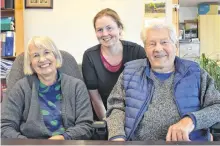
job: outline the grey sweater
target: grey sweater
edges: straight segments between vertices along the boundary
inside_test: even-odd
[[[211,127],[214,123],[220,122],[220,95],[219,91],[217,91],[214,85],[214,80],[209,76],[207,72],[202,69],[201,70],[201,84],[200,88],[201,110],[194,112],[190,113],[193,114],[196,120],[195,126],[196,126],[194,130],[203,129]],[[109,139],[116,136],[124,136],[126,137],[124,129],[125,119],[125,92],[123,86],[123,72],[119,77],[118,81],[112,91],[108,99],[108,107],[106,115],[109,134]],[[154,116],[154,120],[148,120],[149,125],[153,125],[157,121],[161,122],[161,117],[157,114],[155,115],[147,115],[150,117]],[[166,134],[168,130],[165,125],[166,130],[162,132]],[[159,111],[166,110],[164,106]],[[156,111],[152,111],[151,114],[156,113]],[[166,113],[168,114],[172,114],[171,111],[169,110],[170,113]],[[136,135],[137,134],[141,132],[136,131]],[[177,120],[179,115],[176,115]],[[158,138],[162,138],[159,135]],[[172,119],[170,123],[171,125],[172,121]],[[158,110],[156,109],[154,108],[154,110]],[[152,133],[156,133],[155,131]],[[165,136],[164,138],[161,139],[165,139]],[[167,126],[168,127],[172,125]],[[151,139],[150,136],[149,139]],[[150,129],[153,130],[155,129]]]
[[[39,82],[38,78],[34,75],[27,77],[20,80],[14,85],[12,89],[8,94],[7,98],[4,99],[3,102],[1,114],[1,138],[25,138],[42,139],[46,139],[51,136],[47,128],[44,123],[42,116],[40,112],[40,107],[38,99],[38,92]],[[63,125],[65,129],[66,134],[70,136],[73,140],[84,139],[89,139],[92,135],[93,130],[91,126],[93,122],[93,115],[89,97],[85,84],[80,80],[70,76],[61,73],[62,78],[61,81],[61,90],[62,94],[61,109],[61,114],[63,121]]]
[[[167,133],[167,129],[168,129],[170,125],[172,125],[176,123],[180,120],[180,115],[179,115],[177,107],[175,103],[174,98],[173,90],[169,90],[173,88],[174,74],[171,75],[171,77],[164,81],[161,81],[155,77],[154,73],[151,72],[151,78],[153,79],[154,83],[155,91],[157,92],[154,92],[153,97],[150,104],[149,103],[148,109],[145,113],[136,130],[135,131],[134,136],[132,140],[140,141],[149,140],[165,140],[166,135]]]

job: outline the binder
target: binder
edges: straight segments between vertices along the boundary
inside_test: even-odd
[[[4,9],[5,7],[5,0],[1,0],[1,9]]]
[[[1,56],[5,56],[5,48],[6,34],[5,33],[1,33],[1,46],[2,48],[1,52]]]
[[[5,0],[5,8],[8,9],[14,9],[14,0]]]
[[[5,48],[5,56],[13,56],[14,44],[14,33],[10,31],[8,31],[7,33],[6,31],[6,35]]]
[[[13,17],[5,17],[1,18],[1,22],[0,20],[1,26],[1,30],[14,30],[14,21],[13,23],[14,19]]]

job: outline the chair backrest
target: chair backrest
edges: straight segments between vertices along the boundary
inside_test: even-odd
[[[24,77],[25,77],[23,69],[24,65],[24,53],[23,53],[16,57],[16,58],[8,75],[6,81],[7,79],[7,94],[13,86],[16,82]],[[72,55],[67,52],[60,50],[63,60],[62,68],[57,69],[61,72],[74,77],[82,80],[83,82],[83,78],[78,65],[75,59]],[[94,139],[92,140],[107,140],[107,132],[105,131],[106,127],[106,125],[105,124],[103,128],[103,125],[99,123],[99,125],[95,124],[93,125],[96,125],[93,136]],[[101,132],[100,130],[101,128]],[[103,130],[104,128],[104,132]]]
[[[25,77],[23,69],[24,63],[24,53],[23,53],[16,57],[15,61],[14,61],[11,69],[7,78],[7,92],[9,92],[10,88],[11,90],[13,86],[16,82],[24,77]],[[58,69],[61,72],[66,74],[77,78],[83,80],[83,79],[76,61],[74,57],[70,54],[68,52],[64,51],[60,50],[62,51],[60,51],[62,55],[63,61],[62,67]]]

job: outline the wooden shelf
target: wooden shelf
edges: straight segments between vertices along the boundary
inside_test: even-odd
[[[15,10],[13,9],[1,9],[1,17],[14,17],[15,13]]]
[[[14,30],[1,30],[1,34],[3,32],[11,31],[15,32],[15,28]]]
[[[16,43],[15,41],[16,47],[16,56],[17,56],[23,52],[24,52],[24,21],[23,16],[24,4],[24,0],[14,0],[15,2],[15,24],[16,34],[15,32],[16,37],[15,37],[16,39]]]
[[[1,60],[2,59],[15,60],[16,56],[1,56]]]

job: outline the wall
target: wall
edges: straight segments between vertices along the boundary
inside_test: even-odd
[[[157,0],[160,2],[166,2],[166,9],[165,7],[166,17],[164,18],[158,18],[160,19],[156,18],[145,18],[144,22],[145,24],[146,27],[149,23],[152,23],[150,22],[155,20],[153,19],[156,19],[160,21],[163,21],[167,22],[172,23],[172,0]],[[149,1],[155,2],[152,0],[143,0],[144,3],[149,3]]]
[[[144,24],[144,2],[145,0],[53,0],[54,4],[53,9],[24,9],[24,40],[26,45],[28,41],[32,36],[39,35],[48,36],[52,38],[55,42],[59,49],[64,50],[70,53],[75,57],[77,62],[81,64],[83,54],[86,49],[95,45],[98,43],[95,34],[92,21],[96,13],[102,9],[108,7],[113,9],[117,11],[121,18],[125,28],[123,35],[123,39],[124,39],[136,42],[139,44],[143,45],[140,38],[140,32]],[[172,0],[167,0],[168,4],[166,8],[167,12],[167,20],[172,22],[172,8],[170,8],[172,5]]]
[[[197,7],[180,7],[179,10],[179,18],[180,22],[184,22],[184,20],[192,20],[196,18],[197,18],[197,14],[198,12]]]
[[[136,42],[141,43],[140,37],[140,33],[143,23],[144,8],[141,0],[54,0],[54,6],[52,10],[48,9],[24,9],[24,35],[25,45],[32,36],[39,35],[48,36],[52,38],[55,42],[59,49],[65,50],[72,54],[76,59],[77,63],[81,63],[83,54],[86,49],[97,44],[97,42],[92,22],[94,17],[97,12],[104,8],[108,7],[113,9],[117,11],[121,18],[125,26],[125,30],[123,34],[124,39]]]

